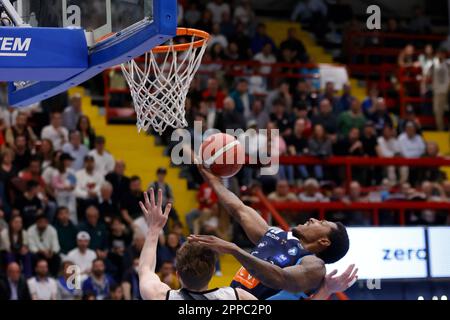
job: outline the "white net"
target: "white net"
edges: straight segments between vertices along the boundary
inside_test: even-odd
[[[175,128],[182,128],[187,126],[187,122],[185,118],[185,106],[186,98],[189,88],[194,77],[201,64],[202,58],[207,47],[207,41],[204,42],[202,46],[196,47],[194,44],[195,36],[193,36],[189,48],[184,51],[177,52],[172,41],[169,45],[170,49],[166,52],[162,53],[155,53],[151,51],[145,54],[144,60],[132,60],[122,65],[122,70],[130,88],[131,93],[137,118],[137,125],[139,132],[142,130],[147,131],[151,127],[160,134],[164,132],[168,126]]]

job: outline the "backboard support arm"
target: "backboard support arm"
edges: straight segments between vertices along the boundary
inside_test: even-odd
[[[22,18],[16,10],[9,0],[0,0],[0,2],[5,10],[7,14],[12,21],[16,27],[29,27],[29,25],[25,23],[24,22]]]

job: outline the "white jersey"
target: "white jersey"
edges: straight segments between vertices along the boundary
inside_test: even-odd
[[[229,287],[223,287],[201,292],[195,292],[185,289],[175,290],[171,290],[167,292],[166,300],[239,300],[238,294],[235,288]]]

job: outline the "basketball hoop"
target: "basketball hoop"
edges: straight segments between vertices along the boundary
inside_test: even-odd
[[[137,118],[137,126],[139,131],[143,130],[147,131],[151,127],[161,135],[168,126],[175,128],[182,128],[188,126],[185,117],[185,107],[186,97],[193,79],[201,64],[202,58],[206,50],[210,35],[206,32],[194,29],[184,28],[177,28],[177,37],[190,36],[192,40],[188,43],[174,44],[172,39],[168,45],[159,46],[146,53],[142,61],[132,60],[122,65],[122,70],[130,89]]]

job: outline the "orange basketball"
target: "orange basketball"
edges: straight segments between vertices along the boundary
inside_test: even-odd
[[[243,148],[239,141],[234,137],[230,135],[222,133],[218,133],[207,138],[202,144],[200,148],[200,155],[203,166],[211,171],[215,175],[226,178],[236,175],[240,170],[245,162],[245,153]]]

